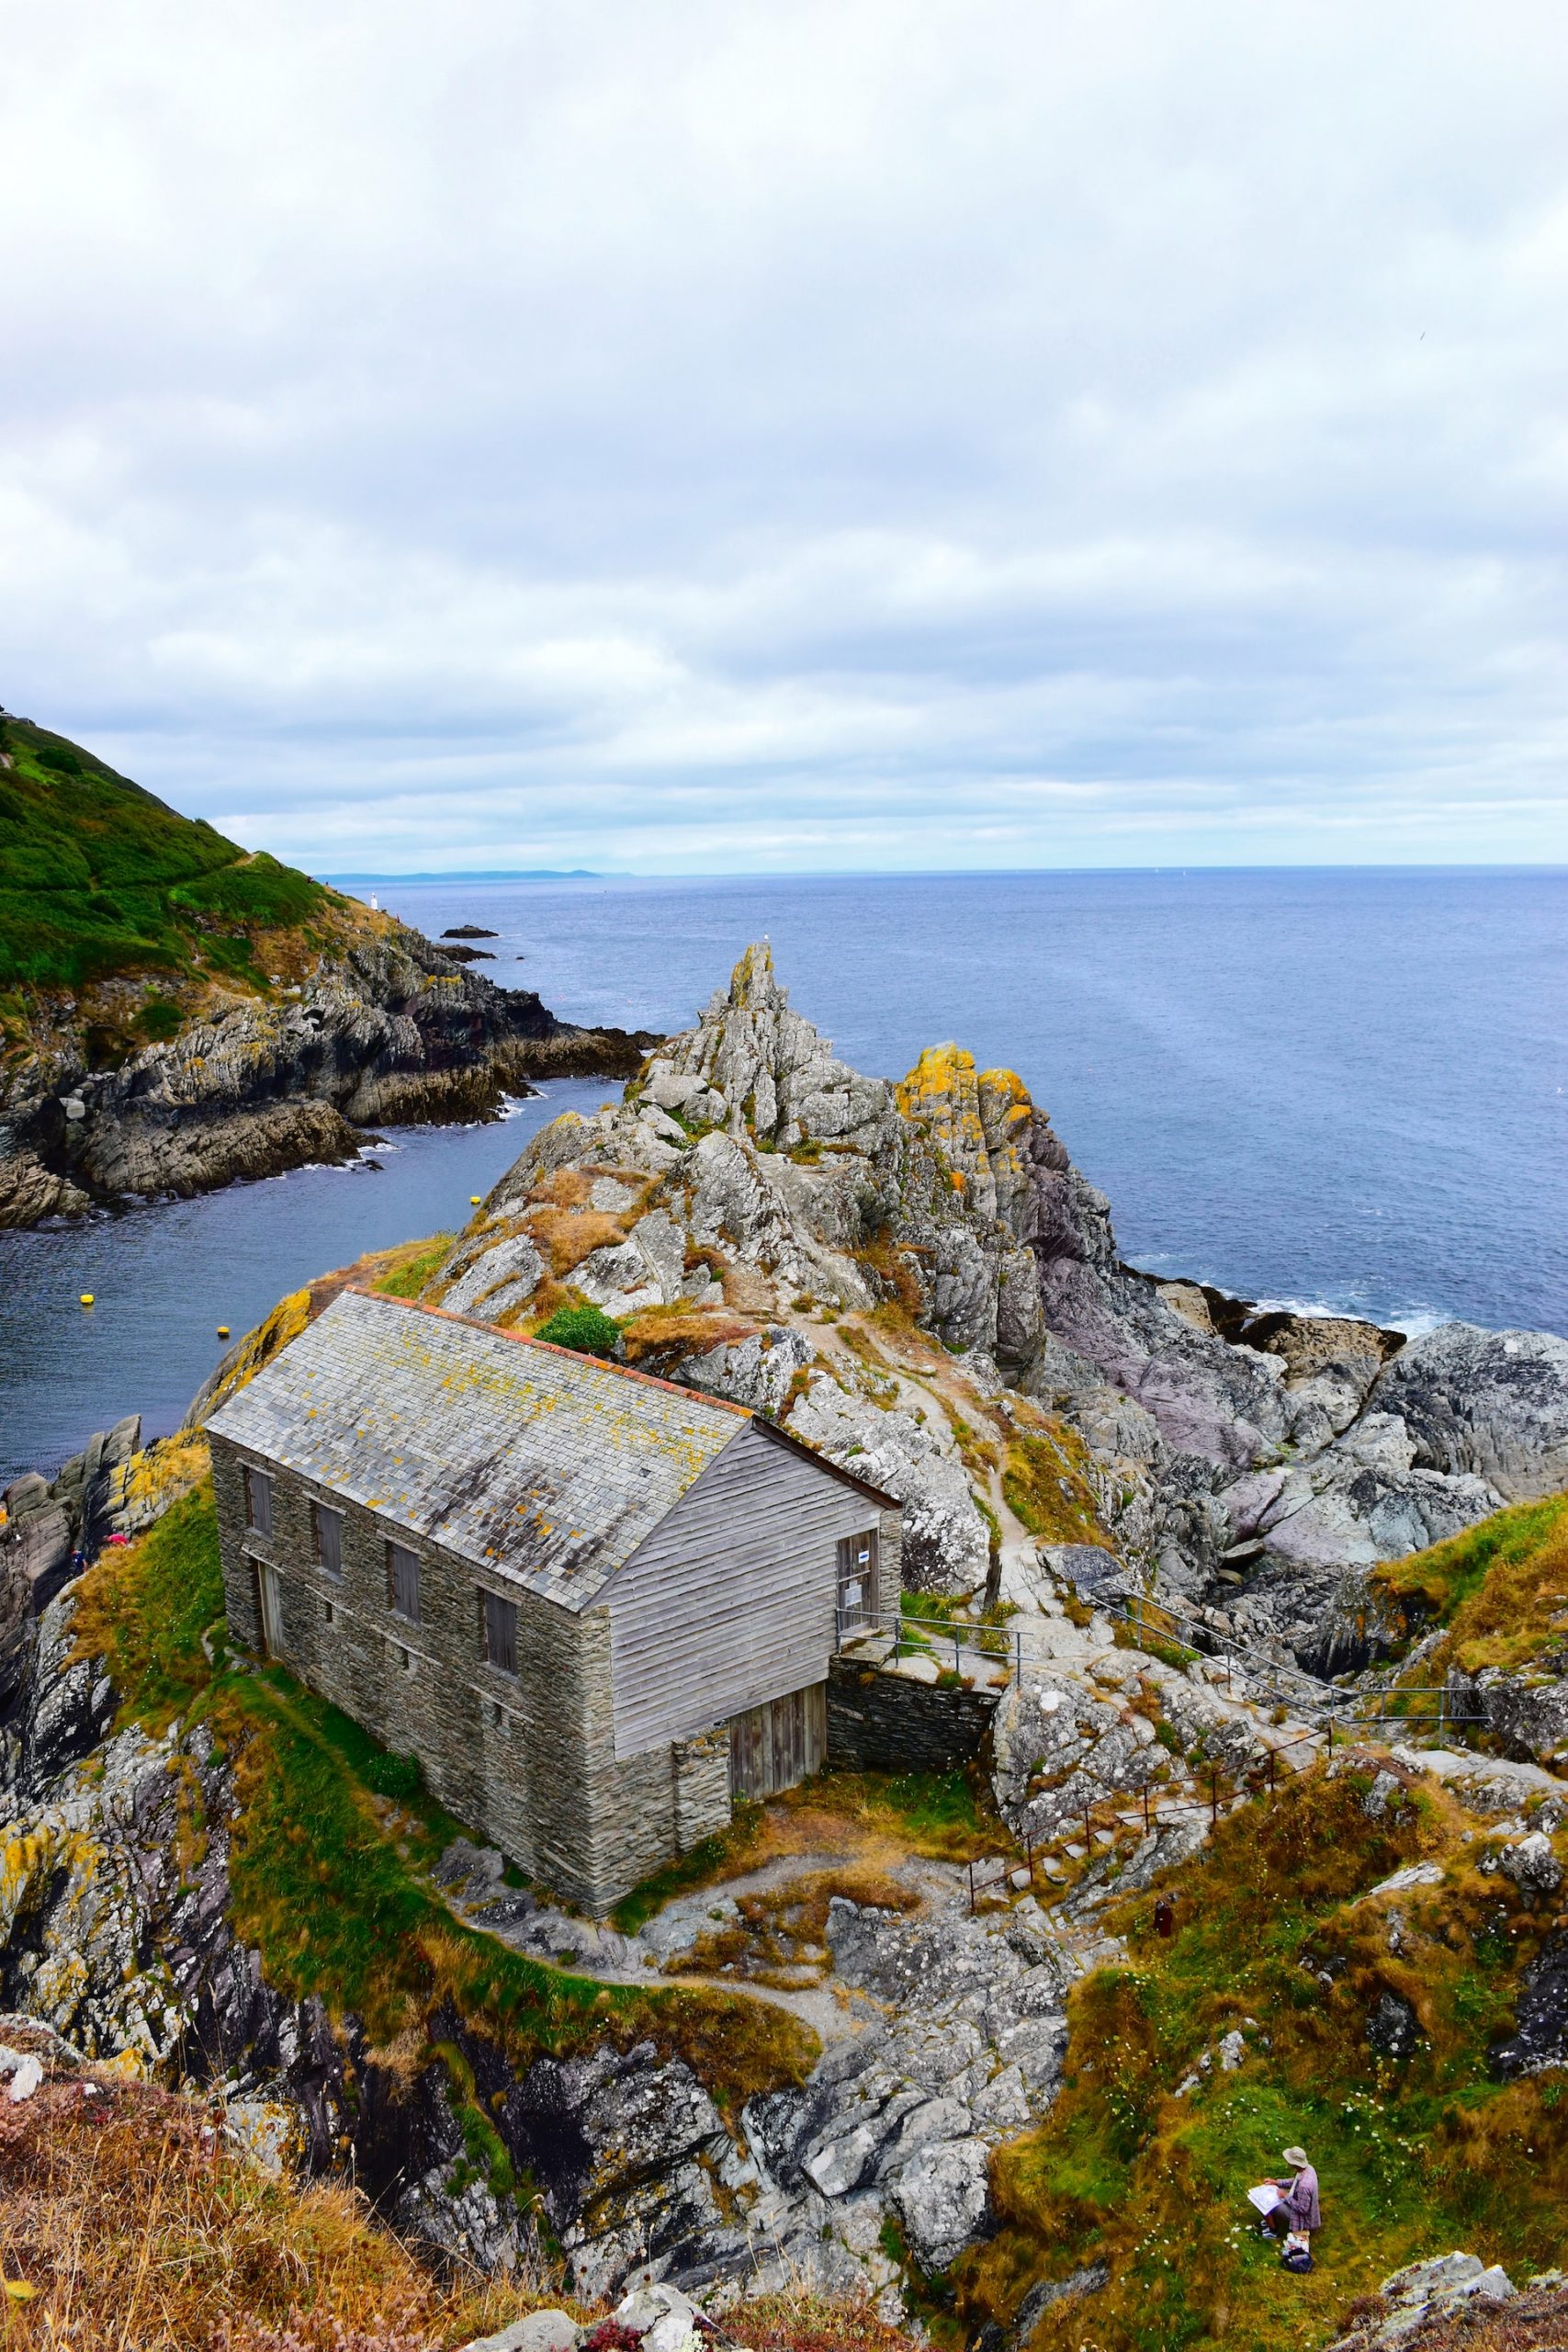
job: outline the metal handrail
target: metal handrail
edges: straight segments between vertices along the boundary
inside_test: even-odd
[[[1371,1690],[1344,1690],[1303,1668],[1285,1666],[1197,1618],[1134,1591],[1101,1593],[1093,1605],[1127,1624],[1139,1643],[1167,1641],[1179,1649],[1224,1661],[1231,1688],[1236,1669],[1244,1675],[1250,1695],[1281,1705],[1322,1726],[1452,1724],[1478,1719],[1475,1709],[1460,1704],[1446,1684],[1390,1686]],[[938,1659],[951,1646],[953,1672],[964,1674],[965,1658],[1004,1670],[1021,1683],[1034,1636],[1044,1630],[1022,1615],[991,1625],[943,1617],[926,1617],[899,1604],[857,1628],[843,1629],[840,1646],[852,1646],[856,1639],[892,1638],[894,1658],[903,1657],[907,1645]],[[1202,1637],[1200,1642],[1182,1637],[1183,1627]],[[1161,1623],[1151,1623],[1145,1611],[1157,1612]]]

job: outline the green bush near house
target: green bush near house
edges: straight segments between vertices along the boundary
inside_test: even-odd
[[[621,1339],[620,1325],[596,1306],[584,1305],[559,1308],[533,1336],[554,1345],[605,1359],[614,1355]]]

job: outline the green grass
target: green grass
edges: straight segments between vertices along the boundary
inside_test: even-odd
[[[457,1238],[455,1232],[437,1233],[427,1241],[413,1246],[412,1252],[374,1283],[373,1286],[379,1294],[405,1299],[419,1298],[453,1248]]]
[[[1568,1651],[1568,1494],[1505,1509],[1438,1546],[1372,1569],[1370,1581],[1386,1600],[1408,1640],[1438,1625],[1449,1628],[1450,1639],[1419,1669],[1423,1683],[1441,1679],[1441,1669],[1451,1663],[1473,1673],[1487,1665],[1516,1666],[1549,1653]]]
[[[121,1701],[120,1722],[136,1722],[156,1732],[188,1705],[211,1677],[212,1668],[201,1646],[201,1635],[224,1616],[224,1594],[219,1561],[215,1507],[209,1480],[174,1504],[133,1546],[107,1550],[85,1578],[75,1616],[76,1655],[104,1657]]]
[[[262,853],[251,857],[204,820],[189,820],[83,749],[24,721],[6,720],[0,731],[14,765],[0,771],[0,990],[76,989],[111,974],[132,971],[188,975],[201,964],[254,981],[255,933],[301,924],[334,899],[323,887]],[[142,1039],[172,1033],[150,1006],[140,1023]]]
[[[985,1828],[973,1784],[961,1769],[941,1773],[928,1771],[889,1775],[880,1781],[878,1792],[883,1804],[893,1814],[916,1843],[941,1842],[953,1834],[978,1837]]]

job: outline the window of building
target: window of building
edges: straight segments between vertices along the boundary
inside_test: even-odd
[[[344,1515],[339,1510],[313,1501],[310,1506],[313,1544],[316,1560],[325,1574],[336,1578],[342,1576],[342,1534]]]
[[[323,1603],[324,1622],[330,1625],[335,1622],[335,1611],[333,1604],[330,1600]]]
[[[412,1622],[418,1623],[420,1619],[420,1565],[416,1555],[400,1544],[389,1543],[387,1548],[389,1599],[395,1612]]]
[[[481,1630],[484,1657],[489,1664],[503,1673],[514,1676],[517,1672],[517,1609],[515,1603],[486,1590],[480,1594]]]
[[[246,1520],[247,1525],[265,1536],[270,1536],[273,1531],[272,1511],[272,1479],[268,1474],[247,1465],[243,1469],[243,1479]]]

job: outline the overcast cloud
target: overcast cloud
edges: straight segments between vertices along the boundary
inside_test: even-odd
[[[91,743],[179,806],[318,870],[575,865],[674,871],[1352,859],[1563,859],[1568,543],[1568,27],[1560,0],[54,0],[8,12],[0,109],[5,363],[0,372],[0,700]]]

